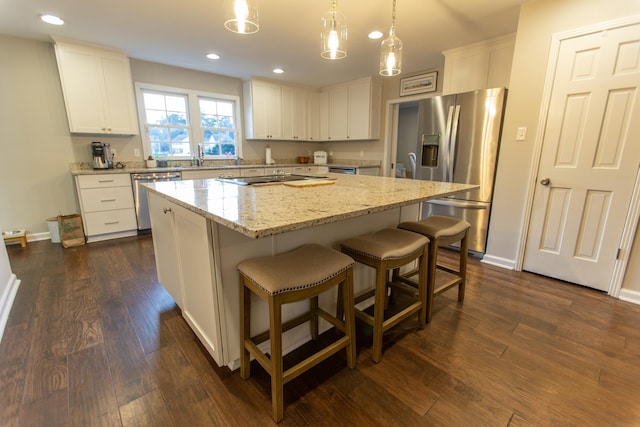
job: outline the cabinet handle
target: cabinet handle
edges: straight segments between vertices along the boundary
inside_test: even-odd
[[[171,208],[163,208],[163,213],[166,214],[169,212],[173,211],[172,210]]]
[[[98,180],[99,183],[105,183],[114,182],[114,180],[112,179],[110,180]]]
[[[108,225],[112,225],[117,224],[120,222],[118,221],[114,221],[110,222],[106,222],[103,224]]]
[[[112,202],[116,201],[115,197],[114,199],[101,199],[101,202]]]

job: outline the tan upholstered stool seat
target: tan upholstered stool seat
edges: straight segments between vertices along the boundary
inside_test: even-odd
[[[450,238],[456,236],[470,228],[470,223],[464,220],[443,216],[430,216],[421,221],[407,222],[401,223],[398,227],[402,229],[412,231],[426,236],[430,239]]]
[[[252,354],[271,377],[272,415],[276,422],[282,421],[284,414],[283,385],[342,349],[346,349],[348,366],[353,369],[356,365],[355,324],[353,305],[353,259],[343,253],[315,244],[309,244],[280,255],[256,258],[241,262],[237,267],[240,274],[240,308],[241,376],[244,380],[250,376],[250,358]],[[322,317],[345,335],[285,371],[283,367],[282,336],[283,332],[309,321],[312,340],[318,338],[318,317]],[[269,303],[269,331],[251,337],[250,331],[251,321],[251,292]],[[346,305],[346,309],[340,308],[334,316],[318,306],[318,295],[338,286],[341,301]],[[286,322],[282,322],[282,305],[309,299],[309,311]],[[257,345],[270,339],[270,358]]]
[[[375,295],[374,317],[362,310],[355,308],[355,315],[373,328],[373,341],[372,358],[376,363],[381,359],[383,333],[401,321],[418,312],[418,321],[420,329],[424,327],[426,316],[426,308],[424,304],[426,288],[427,257],[426,250],[429,239],[414,233],[398,229],[390,228],[372,233],[354,237],[340,243],[342,252],[348,255],[358,262],[376,269],[376,283],[374,289],[358,296],[354,301],[357,303]],[[418,292],[410,292],[416,298],[414,303],[388,319],[384,320],[384,310],[386,302],[388,270],[393,270],[392,280],[388,285],[395,286],[402,286],[399,277],[399,268],[414,261],[419,259],[419,279]]]
[[[420,221],[404,222],[398,225],[398,228],[420,234],[429,238],[428,263],[428,273],[426,299],[427,322],[431,320],[434,297],[453,287],[458,286],[458,301],[463,301],[464,297],[466,277],[466,268],[468,252],[468,232],[470,228],[470,223],[464,220],[451,217],[433,215]],[[437,264],[437,253],[438,247],[452,244],[460,241],[460,250],[459,267],[457,271],[447,267]],[[456,276],[439,287],[435,290],[436,274],[437,269],[443,270]],[[401,279],[410,284],[406,279],[416,274],[416,270],[405,275]]]

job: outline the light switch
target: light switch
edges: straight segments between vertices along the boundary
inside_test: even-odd
[[[518,141],[522,141],[526,140],[527,127],[519,127],[517,130],[516,140]]]
[[[134,151],[134,157],[140,157],[140,150],[136,148],[132,151]]]

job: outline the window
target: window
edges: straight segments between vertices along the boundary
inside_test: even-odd
[[[144,123],[145,129],[143,140],[145,156],[177,160],[190,159],[198,154],[197,145],[203,143],[205,159],[225,159],[239,156],[240,127],[238,118],[239,98],[234,96],[203,93],[186,90],[148,85],[136,83],[141,123]]]

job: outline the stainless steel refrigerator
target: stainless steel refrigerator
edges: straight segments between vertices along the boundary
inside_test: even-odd
[[[419,108],[416,179],[475,184],[481,187],[477,190],[427,202],[423,206],[423,217],[431,215],[445,215],[465,219],[471,223],[469,242],[469,250],[479,253],[485,252],[491,206],[506,95],[506,88],[496,88],[452,95],[435,97],[420,101]]]

